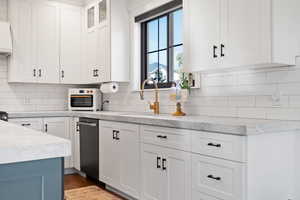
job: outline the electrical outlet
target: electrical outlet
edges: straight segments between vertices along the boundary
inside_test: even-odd
[[[32,102],[31,101],[30,97],[26,96],[24,98],[24,105],[28,105]]]
[[[281,99],[282,96],[280,91],[278,90],[276,90],[272,95],[272,106],[275,107],[281,107],[281,101],[282,97]]]

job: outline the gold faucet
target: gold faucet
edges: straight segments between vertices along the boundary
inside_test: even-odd
[[[150,106],[150,109],[154,111],[154,114],[160,114],[160,106],[158,98],[159,98],[159,92],[157,82],[155,81],[151,78],[150,78],[148,79],[147,79],[143,82],[142,87],[140,92],[140,96],[141,100],[144,100],[144,96],[145,84],[149,81],[151,80],[153,83],[155,87],[155,102],[153,103],[149,102]]]

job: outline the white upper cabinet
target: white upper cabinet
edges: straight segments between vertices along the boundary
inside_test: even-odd
[[[185,46],[184,50],[185,64],[185,68],[191,71],[197,71],[201,67],[207,67],[209,68],[216,67],[220,64],[219,59],[215,59],[220,55],[217,55],[219,50],[219,44],[221,43],[220,34],[221,13],[220,9],[222,0],[187,0],[184,6],[184,11],[186,15],[184,23],[185,29]]]
[[[59,83],[59,29],[59,9],[57,5],[51,2],[43,2],[41,3],[36,3],[33,8],[33,34],[34,38],[33,45],[35,62],[34,66],[36,66],[37,70],[38,81],[42,83]]]
[[[242,66],[267,65],[272,63],[271,56],[271,0],[192,0],[186,0],[184,5],[185,19],[185,71],[198,71],[212,69],[217,69]]]
[[[273,34],[272,42],[273,46],[273,50],[272,48],[274,62],[279,63],[286,63],[290,65],[296,65],[296,57],[300,57],[300,13],[299,15],[300,1],[298,0],[272,0],[272,8],[273,22],[272,26]]]
[[[74,6],[65,5],[60,8],[60,77],[61,83],[70,84],[77,84],[81,82],[82,70],[82,37],[82,10],[80,7]]]
[[[13,42],[13,52],[9,61],[8,76],[8,82],[36,82],[36,76],[37,72],[33,64],[34,60],[33,59],[33,53],[32,44],[33,40],[32,25],[32,4],[31,0],[26,0],[22,1],[16,0],[9,0],[9,17],[11,25],[12,36]]]
[[[121,82],[125,82],[129,81],[129,21],[126,0],[102,0],[100,1],[95,1],[89,5],[86,6],[85,13],[85,45],[86,50],[85,61],[85,75],[86,83],[95,83],[116,81]]]
[[[223,67],[229,67],[244,66],[264,64],[271,63],[270,35],[271,31],[271,0],[222,0],[222,8],[226,8],[221,10],[221,20],[223,20],[221,24],[221,42],[218,54],[223,59],[222,64]]]
[[[52,83],[59,83],[74,84],[81,83],[80,75],[81,75],[82,54],[81,50],[82,42],[82,8],[59,3],[52,1],[47,1],[27,0],[23,1],[17,0],[11,0],[9,3],[9,19],[12,23],[13,43],[13,54],[10,60],[9,73],[9,82]]]

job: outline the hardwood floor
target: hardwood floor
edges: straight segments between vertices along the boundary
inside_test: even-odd
[[[64,186],[65,190],[68,190],[80,188],[90,186],[97,186],[102,189],[106,191],[106,192],[114,195],[114,197],[120,199],[120,196],[113,193],[109,191],[105,190],[106,189],[95,182],[91,180],[85,178],[77,174],[73,174],[71,175],[65,175],[64,180]]]
[[[79,188],[84,187],[95,185],[97,184],[92,181],[87,179],[77,174],[73,174],[71,175],[65,175],[64,180],[64,184],[65,190],[75,189]]]

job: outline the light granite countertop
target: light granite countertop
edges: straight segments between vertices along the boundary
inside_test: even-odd
[[[300,132],[300,121],[267,120],[251,119],[241,118],[219,117],[195,116],[173,117],[174,116],[164,114],[156,116],[151,113],[114,112],[109,112],[105,111],[101,112],[83,112],[61,111],[48,111],[44,112],[13,112],[9,113],[9,118],[44,117],[85,117],[111,121],[125,122],[138,124],[158,126],[193,130],[213,132],[243,136],[248,136],[262,134],[294,132]]]
[[[12,163],[29,161],[46,159],[62,157],[71,156],[71,142],[67,140],[36,131],[22,127],[6,122],[0,121],[0,164],[5,164]]]

